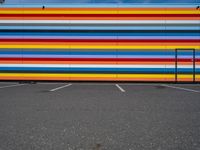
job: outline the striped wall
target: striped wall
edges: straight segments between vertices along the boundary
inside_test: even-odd
[[[184,51],[178,51],[177,74],[178,81],[193,81],[193,64],[191,60],[193,56],[192,52],[187,49],[195,49],[195,80],[200,82],[200,10],[196,9],[196,5],[110,5],[112,4],[105,5],[101,4],[95,5],[52,5],[45,5],[44,9],[42,5],[0,5],[0,80],[61,80],[124,81],[175,81],[175,48],[185,49]]]

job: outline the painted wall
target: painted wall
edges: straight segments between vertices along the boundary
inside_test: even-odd
[[[196,5],[113,5],[109,4],[87,5],[57,5],[45,5],[45,8],[41,5],[1,5],[0,10],[0,80],[77,80],[124,81],[175,81],[175,49],[179,48],[184,49],[195,49],[196,64],[195,75],[196,81],[200,81],[200,10],[196,9]],[[178,81],[192,81],[193,75],[192,51],[178,51]]]

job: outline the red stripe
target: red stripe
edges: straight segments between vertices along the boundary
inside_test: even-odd
[[[153,42],[169,43],[167,42],[172,43],[180,43],[178,42],[183,43],[181,42],[186,43],[200,43],[200,39],[173,39],[175,40],[167,39],[160,39],[162,40],[158,39],[159,40],[155,39],[0,39],[0,42],[142,42],[140,43],[145,42],[150,42],[155,43]]]
[[[0,14],[0,17],[200,17],[200,14]]]
[[[171,58],[1,58],[0,60],[5,61],[23,61],[21,60],[28,61],[131,61],[135,62],[134,61],[153,62],[175,62],[175,59]],[[180,58],[179,57],[178,62],[191,62],[191,57],[190,59],[188,58]],[[200,58],[196,58],[195,60],[196,62],[200,62]]]

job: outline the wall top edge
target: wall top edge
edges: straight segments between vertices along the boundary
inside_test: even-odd
[[[172,7],[179,8],[179,7],[192,8],[197,7],[200,3],[195,3],[191,4],[189,3],[185,3],[177,4],[179,3],[167,4],[160,4],[162,3],[156,4],[138,4],[138,3],[114,4],[109,3],[105,4],[101,3],[87,4],[75,4],[57,3],[47,3],[49,4],[43,3],[37,4],[31,3],[33,4],[28,3],[30,4],[0,4],[0,8],[40,8],[44,6],[46,7],[53,8],[78,8],[76,7],[85,8],[102,8],[100,7],[107,8],[111,7],[114,8],[119,8],[123,7],[127,8],[131,7],[132,8],[163,8],[174,8]]]

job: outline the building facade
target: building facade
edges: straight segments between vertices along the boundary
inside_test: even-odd
[[[51,4],[47,5],[0,5],[0,80],[33,80],[66,81],[70,80],[93,81],[128,81],[151,82],[177,82],[181,81],[196,82],[200,82],[200,11],[197,5],[143,5],[123,4],[119,5],[115,4],[95,4],[82,5]]]

